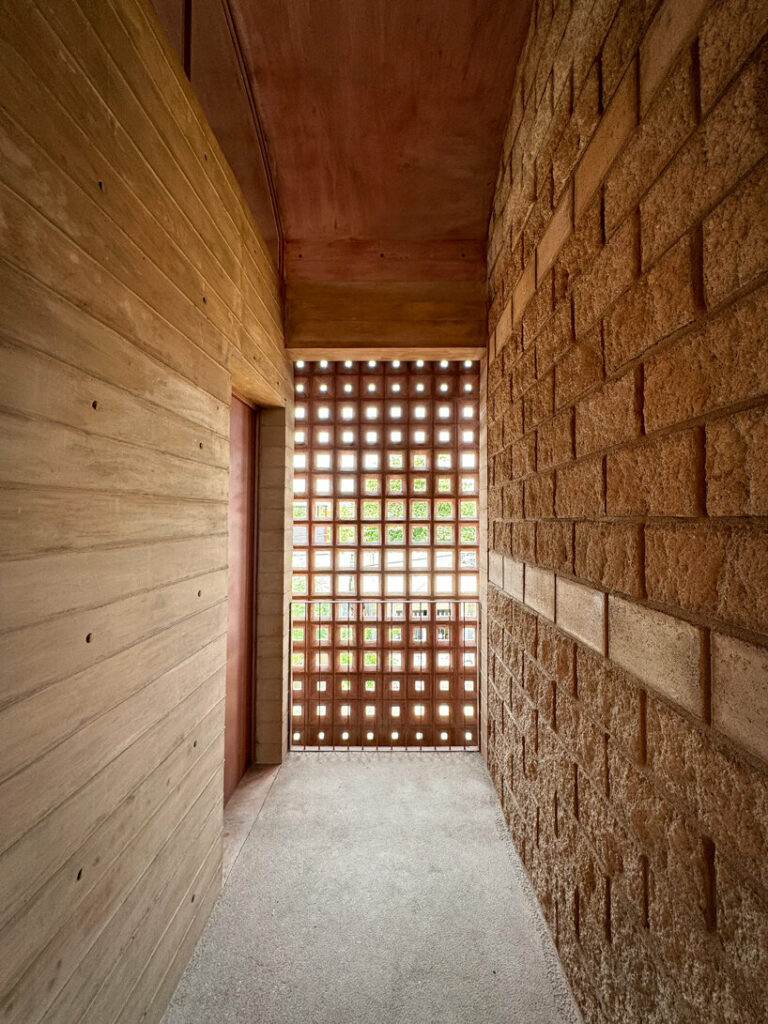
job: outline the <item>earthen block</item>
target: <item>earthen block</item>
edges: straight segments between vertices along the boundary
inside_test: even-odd
[[[535,561],[536,525],[535,521],[510,523],[510,550],[504,553],[523,561]]]
[[[524,485],[522,481],[515,481],[505,485],[502,489],[502,512],[501,517],[508,520],[515,519],[522,519],[524,515]]]
[[[537,523],[536,534],[536,542],[537,562],[543,566],[554,569],[560,572],[571,572],[573,565],[573,537],[572,525],[568,522],[556,520],[542,520]]]
[[[708,115],[701,127],[681,149],[640,203],[643,266],[651,266],[665,250],[690,227],[768,153],[768,135],[761,126],[761,119],[757,114],[764,89],[765,66],[768,44],[763,44],[761,51],[749,62],[733,84]]]
[[[619,300],[606,318],[604,328],[605,360],[607,372],[612,373],[629,360],[641,355],[659,341],[692,321],[695,316],[692,270],[692,240],[685,236],[649,272],[635,282]]]
[[[764,406],[712,421],[706,426],[706,454],[707,510],[710,515],[768,515],[768,407]]]
[[[608,657],[618,665],[633,674],[642,682],[699,717],[703,712],[701,679],[700,675],[701,643],[700,630],[685,621],[624,600],[614,596],[608,596]]]
[[[524,600],[526,604],[552,621],[555,613],[555,579],[554,572],[540,568],[526,563],[524,578]]]
[[[575,413],[575,437],[577,458],[640,437],[641,427],[641,394],[639,370],[632,370],[617,380],[606,382],[599,390],[590,394],[577,405]]]
[[[614,521],[602,523],[585,521],[575,523],[574,561],[575,574],[605,589],[637,597],[643,597],[642,536],[642,526]]]
[[[525,428],[527,432],[552,415],[553,409],[554,381],[554,374],[551,370],[544,378],[536,382],[534,386],[527,391],[523,397],[524,412],[523,413]]]
[[[564,354],[572,343],[572,330],[570,310],[566,304],[561,304],[547,324],[546,329],[540,333],[535,342],[537,373],[541,376],[547,373]]]
[[[728,972],[729,992],[733,1000],[733,1011],[741,1020],[759,1021],[764,1014],[768,1001],[768,902],[766,896],[744,878],[738,860],[731,861],[716,850],[714,868],[716,883],[716,915],[719,941],[722,945],[724,956],[723,968]]]
[[[606,595],[601,591],[558,577],[556,585],[556,614],[555,619],[558,626],[600,654],[605,654],[606,642]]]
[[[617,744],[637,762],[640,754],[640,702],[639,689],[622,670],[612,665],[598,654],[579,645],[576,649],[576,674],[579,704],[584,712],[608,732]]]
[[[590,202],[579,219],[574,230],[564,244],[554,264],[554,294],[556,306],[568,309],[568,325],[570,329],[570,304],[565,302],[577,281],[592,264],[602,249],[603,242],[602,205],[599,192]]]
[[[536,471],[536,437],[534,431],[511,446],[512,458],[512,474],[514,479],[519,479]]]
[[[768,392],[768,285],[755,291],[707,322],[705,326],[681,339],[656,358],[651,359],[645,364],[644,413],[647,430],[654,430],[698,416],[729,404]]]
[[[712,634],[711,649],[712,675],[712,724],[747,750],[768,762],[768,648],[757,646],[716,632]]]
[[[573,410],[567,408],[552,418],[541,424],[537,432],[537,465],[540,471],[568,461],[573,457]]]
[[[554,473],[536,475],[525,480],[524,487],[524,506],[526,519],[535,519],[553,516],[554,504]]]
[[[765,199],[768,188],[768,160],[763,160],[735,191],[729,194],[703,222],[703,260],[705,293],[708,305],[714,306],[722,302],[734,292],[748,285],[768,267],[768,204]]]
[[[646,584],[648,599],[709,617],[717,623],[736,626],[762,633],[768,620],[768,590],[765,585],[768,574],[768,534],[759,521],[740,526],[710,521],[687,524],[649,524],[646,528]]]
[[[572,222],[571,193],[566,191],[558,204],[544,233],[537,247],[536,257],[537,277],[537,284],[541,284],[542,279],[550,268],[571,230]]]
[[[489,565],[488,576],[489,580],[494,586],[501,587],[503,584],[503,558],[501,554],[495,551],[489,551]]]
[[[649,768],[658,788],[690,816],[702,822],[704,832],[713,839],[717,848],[736,853],[743,868],[764,889],[768,890],[768,788],[765,784],[765,773],[753,767],[732,750],[716,742],[712,733],[649,693],[647,697],[647,744]]]
[[[505,556],[503,570],[503,588],[506,594],[514,598],[519,601],[523,601],[523,577],[524,563]]]
[[[513,316],[512,327],[516,327],[520,322],[526,307],[535,292],[535,260],[531,258],[514,288],[512,296]]]
[[[602,457],[593,455],[556,471],[556,485],[555,512],[558,517],[598,516],[603,514],[604,506],[604,487]]]
[[[556,681],[558,687],[565,687],[566,691],[572,694],[573,690],[574,669],[576,645],[571,638],[566,636],[558,629],[542,620],[539,624],[537,642],[537,658],[547,674]]]
[[[703,495],[702,439],[698,431],[688,430],[608,453],[606,476],[606,510],[609,515],[650,515],[694,516],[703,511],[702,505]]]

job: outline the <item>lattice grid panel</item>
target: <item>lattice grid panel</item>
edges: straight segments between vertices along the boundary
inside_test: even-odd
[[[478,705],[478,429],[479,367],[472,362],[350,362],[296,364],[296,414],[293,517],[291,736],[293,747],[477,747]]]

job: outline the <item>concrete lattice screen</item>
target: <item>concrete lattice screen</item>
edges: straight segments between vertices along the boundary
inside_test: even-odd
[[[293,749],[438,749],[478,749],[478,602],[438,601],[344,601],[294,602],[292,615],[291,744]]]
[[[479,674],[479,371],[474,362],[347,362],[297,364],[294,466],[291,691],[291,739],[293,747],[478,747]]]

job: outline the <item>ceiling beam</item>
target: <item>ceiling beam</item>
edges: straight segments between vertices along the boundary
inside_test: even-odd
[[[450,358],[474,358],[486,348],[486,293],[484,281],[449,281],[363,281],[289,282],[286,288],[285,319],[286,344],[290,358],[306,358],[308,353],[340,353],[336,358],[372,358],[362,352],[388,352],[390,358],[444,358],[450,350]]]

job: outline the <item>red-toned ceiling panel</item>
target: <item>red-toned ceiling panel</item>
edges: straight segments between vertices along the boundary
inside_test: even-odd
[[[286,239],[483,239],[514,73],[530,12],[531,0],[303,0],[230,0],[252,77],[262,122],[269,140]]]

